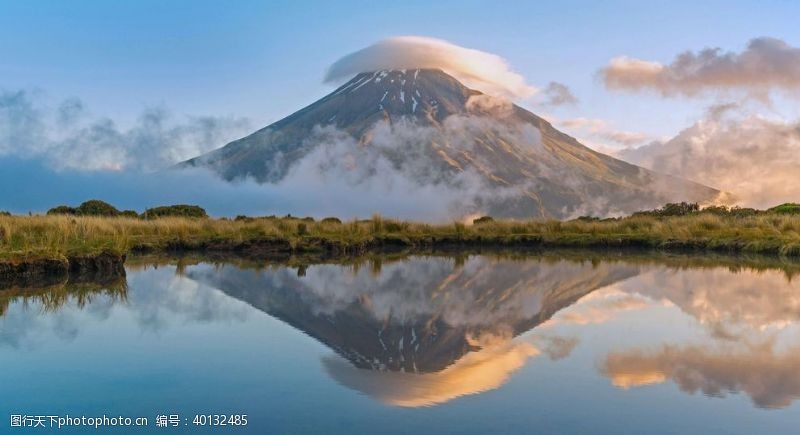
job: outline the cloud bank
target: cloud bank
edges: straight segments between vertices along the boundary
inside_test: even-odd
[[[41,213],[58,204],[77,204],[89,199],[102,199],[122,209],[142,210],[159,205],[185,203],[201,205],[213,216],[235,216],[241,214],[256,216],[275,214],[318,217],[335,216],[345,219],[366,218],[376,213],[403,219],[414,219],[435,222],[447,222],[454,217],[453,203],[465,190],[444,185],[421,186],[397,172],[383,174],[382,182],[373,184],[357,182],[359,174],[353,173],[349,179],[337,179],[330,173],[304,177],[300,172],[282,184],[259,184],[251,180],[228,182],[206,169],[190,169],[149,173],[137,171],[98,171],[54,170],[39,160],[24,160],[17,158],[0,158],[0,210],[21,214],[30,212]]]
[[[732,270],[726,267],[683,270],[664,266],[654,266],[646,269],[638,276],[619,285],[619,290],[632,295],[642,295],[654,301],[660,301],[678,308],[705,328],[713,338],[725,340],[740,340],[747,337],[758,338],[769,333],[800,327],[800,283],[781,269],[759,270],[744,268]]]
[[[93,118],[82,101],[76,98],[65,99],[55,107],[49,107],[41,101],[36,94],[24,90],[0,92],[0,157],[13,156],[28,159],[41,159],[54,169],[94,170],[139,170],[148,171],[160,169],[185,159],[204,153],[244,134],[249,131],[249,121],[243,118],[221,117],[189,117],[181,122],[175,120],[168,110],[161,108],[151,108],[144,111],[134,125],[126,129],[120,128],[113,120],[106,118]]]
[[[443,130],[411,124],[378,122],[368,133],[371,146],[365,147],[348,132],[330,127],[316,127],[303,144],[309,151],[298,164],[292,165],[278,184],[259,184],[247,178],[230,184],[204,169],[164,171],[168,167],[188,157],[195,156],[244,134],[246,120],[204,117],[176,123],[166,109],[148,109],[131,128],[121,129],[110,119],[92,117],[80,99],[69,99],[52,108],[42,103],[40,97],[25,91],[4,92],[0,101],[0,208],[16,213],[43,212],[58,204],[75,204],[94,198],[108,201],[121,208],[138,210],[169,203],[192,203],[202,205],[214,216],[289,214],[322,217],[334,215],[345,218],[366,217],[378,213],[400,218],[446,221],[481,212],[518,198],[523,187],[488,188],[485,175],[478,172],[491,165],[482,162],[479,168],[463,168],[450,156],[462,152],[473,154],[474,136],[490,130],[511,143],[528,144],[531,151],[542,145],[538,129],[532,126],[514,127],[501,125],[481,116],[451,116],[442,125]],[[506,99],[484,95],[469,101],[472,110],[499,114],[511,111],[511,103]],[[429,147],[443,134],[450,139],[446,146]]]
[[[637,349],[610,353],[600,367],[601,374],[611,379],[614,385],[620,388],[630,388],[672,380],[684,392],[693,394],[699,391],[710,397],[724,397],[728,394],[746,393],[757,406],[763,408],[787,408],[800,397],[800,353],[796,347],[778,352],[770,342],[761,344],[749,344],[733,348],[726,346],[719,348],[710,348],[706,346],[681,346],[666,345],[656,351],[647,352]]]
[[[522,76],[512,71],[506,60],[494,54],[459,46],[443,40],[418,36],[404,36],[385,39],[341,58],[328,68],[324,82],[336,83],[348,80],[360,73],[380,70],[403,69],[441,69],[471,88],[490,94],[515,98],[526,98],[536,94],[536,88],[528,84]]]
[[[367,217],[377,212],[396,217],[446,221],[453,215],[452,202],[457,201],[469,208],[472,197],[484,188],[475,174],[465,174],[447,183],[437,182],[438,168],[423,163],[426,159],[411,159],[407,165],[398,168],[384,152],[402,144],[404,152],[419,155],[425,151],[413,135],[422,131],[398,129],[392,131],[380,126],[374,130],[376,147],[364,151],[351,136],[339,131],[319,130],[309,140],[324,144],[295,167],[282,183],[261,185],[249,179],[231,183],[204,169],[165,171],[169,166],[217,147],[248,132],[248,120],[237,118],[191,117],[180,123],[164,108],[146,110],[134,125],[126,129],[120,128],[111,119],[93,117],[80,99],[72,98],[51,107],[36,93],[22,90],[0,94],[0,209],[16,213],[43,212],[58,204],[76,204],[95,197],[122,208],[139,210],[161,204],[178,203],[197,203],[216,216],[287,214],[316,216]],[[423,179],[434,183],[424,186]]]
[[[768,118],[748,113],[731,104],[712,106],[703,118],[668,141],[663,142],[657,141],[641,147],[627,149],[617,153],[618,158],[668,174],[686,178],[731,192],[741,205],[755,207],[769,207],[786,202],[798,201],[800,194],[800,122]]]
[[[632,91],[653,90],[664,96],[692,96],[723,91],[738,91],[765,101],[773,90],[783,90],[800,97],[800,48],[794,47],[779,39],[764,37],[752,39],[743,52],[724,52],[719,48],[707,48],[697,52],[687,51],[679,54],[669,65],[623,56],[612,59],[599,73],[608,89]]]

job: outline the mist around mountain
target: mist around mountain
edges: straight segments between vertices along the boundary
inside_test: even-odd
[[[624,214],[674,201],[711,202],[721,194],[718,190],[686,180],[657,173],[597,152],[558,130],[545,120],[505,99],[467,88],[449,74],[437,69],[384,70],[359,74],[320,100],[273,124],[211,152],[187,161],[178,166],[211,168],[228,181],[251,180],[289,188],[307,178],[320,178],[341,184],[343,190],[352,187],[354,194],[365,187],[383,186],[393,195],[413,195],[416,188],[434,189],[453,217],[480,214],[518,218],[565,218],[588,214],[604,216]]]

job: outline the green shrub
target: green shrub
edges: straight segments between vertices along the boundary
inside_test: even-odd
[[[663,207],[658,209],[638,212],[632,214],[633,217],[640,216],[654,216],[659,217],[682,216],[694,214],[700,211],[699,205],[695,203],[679,202],[681,203],[666,203]]]
[[[64,205],[60,205],[50,209],[47,211],[47,215],[76,215],[76,209],[72,207]]]
[[[100,200],[88,200],[79,205],[75,210],[75,214],[85,216],[115,216],[119,215],[120,211],[110,204]]]
[[[722,216],[731,214],[730,213],[730,209],[726,206],[722,205],[720,206],[715,206],[711,205],[713,206],[709,206],[702,209],[703,212]]]
[[[202,208],[196,205],[177,204],[179,205],[162,206],[146,209],[143,215],[147,219],[151,219],[170,216],[175,217],[204,218],[208,217],[206,211]]]
[[[723,205],[721,206],[710,206],[706,207],[701,210],[704,213],[708,213],[713,214],[719,216],[731,216],[737,217],[756,216],[759,212],[758,210],[751,208],[742,208],[738,206],[728,207]]]
[[[659,211],[659,216],[682,216],[691,214],[699,211],[699,205],[696,203],[692,203],[682,202],[680,203],[669,203],[662,207]]]
[[[488,223],[492,222],[495,220],[490,216],[484,216],[477,218],[472,221],[474,225]]]
[[[11,216],[11,213],[7,211],[0,211],[0,216]]]
[[[729,212],[731,216],[741,217],[754,216],[760,213],[760,211],[752,208],[743,208],[736,206],[731,208]]]
[[[800,204],[794,203],[787,203],[768,209],[767,211],[780,214],[800,214]]]
[[[302,236],[306,235],[308,234],[308,230],[307,225],[306,223],[299,223],[297,226],[297,235]]]
[[[339,218],[333,217],[327,217],[321,220],[321,222],[324,224],[341,224],[342,222]]]

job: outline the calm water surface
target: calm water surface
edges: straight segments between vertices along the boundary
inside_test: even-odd
[[[131,260],[124,280],[0,291],[0,433],[41,433],[47,430],[9,427],[10,415],[110,416],[149,417],[148,428],[60,429],[59,433],[699,433],[797,433],[800,418],[800,278],[793,275],[800,265],[677,257],[592,257],[575,255],[516,258],[498,256],[414,257],[288,267],[239,261],[226,263]],[[198,427],[191,423],[196,414],[248,414],[246,427]],[[156,415],[179,415],[179,427],[155,428]]]

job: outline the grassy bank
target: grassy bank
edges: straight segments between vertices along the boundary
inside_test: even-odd
[[[336,253],[356,253],[383,246],[414,248],[502,246],[525,248],[560,247],[635,247],[648,249],[735,252],[800,256],[800,215],[773,213],[741,216],[697,213],[689,215],[664,217],[644,215],[612,220],[532,221],[490,221],[472,225],[457,223],[434,225],[384,219],[377,216],[369,220],[343,222],[333,219],[316,221],[293,218],[265,218],[230,220],[169,217],[151,220],[124,217],[50,216],[0,216],[0,262],[14,262],[93,255],[102,252],[122,254],[135,251],[203,250],[210,251],[295,252],[326,251]]]
[[[404,252],[370,252],[360,256],[347,256],[325,257],[311,253],[286,256],[282,255],[255,258],[228,253],[183,252],[177,253],[155,253],[130,256],[126,263],[126,269],[137,271],[176,265],[176,274],[184,275],[188,268],[202,263],[222,266],[232,265],[237,268],[260,271],[281,267],[295,268],[300,276],[306,273],[307,268],[322,264],[348,267],[355,272],[363,268],[377,275],[386,266],[407,260],[410,254],[451,259],[456,267],[460,267],[469,255],[485,255],[495,260],[529,262],[533,261],[545,264],[556,264],[564,261],[579,264],[622,264],[634,267],[665,267],[673,270],[726,268],[732,271],[781,271],[789,281],[800,275],[800,258],[788,258],[771,255],[733,255],[710,253],[703,255],[688,253],[670,253],[654,251],[620,250],[552,249],[529,250],[507,249],[462,249],[455,252],[442,252],[435,250]],[[43,279],[17,285],[0,281],[0,318],[4,315],[12,303],[37,304],[45,311],[56,311],[68,302],[82,308],[97,297],[106,297],[114,301],[125,301],[127,297],[127,283],[124,275],[63,277],[48,276]]]
[[[176,273],[183,276],[188,268],[202,263],[222,266],[231,265],[241,269],[264,271],[278,267],[294,268],[302,276],[309,267],[322,264],[348,267],[355,272],[363,268],[377,275],[386,266],[407,260],[410,254],[451,259],[457,268],[471,255],[485,255],[495,260],[528,262],[533,261],[545,264],[554,264],[566,261],[578,264],[621,264],[637,267],[666,267],[674,270],[727,268],[732,271],[781,271],[789,281],[800,275],[800,258],[788,258],[771,255],[733,255],[710,253],[703,255],[688,253],[670,253],[654,251],[621,250],[547,249],[524,251],[516,249],[466,249],[453,252],[440,252],[435,250],[406,252],[370,252],[360,256],[348,256],[326,257],[313,254],[283,255],[254,258],[228,253],[182,252],[178,253],[155,253],[130,256],[126,263],[126,269],[137,271],[176,265]],[[48,276],[43,279],[17,285],[0,281],[0,317],[4,315],[11,303],[38,304],[46,311],[55,311],[68,302],[82,308],[98,296],[108,297],[115,301],[127,300],[127,283],[124,274],[106,276],[60,277]]]

